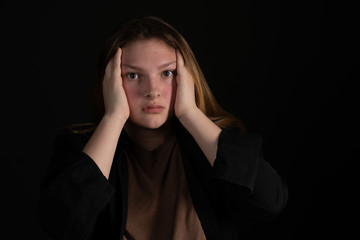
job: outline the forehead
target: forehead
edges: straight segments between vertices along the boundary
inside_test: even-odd
[[[122,63],[142,67],[140,66],[147,65],[160,64],[176,60],[175,49],[171,47],[161,40],[153,38],[155,39],[139,40],[130,43],[126,45],[122,48]]]

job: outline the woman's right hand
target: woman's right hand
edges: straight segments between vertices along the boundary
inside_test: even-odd
[[[124,123],[126,122],[129,116],[130,112],[128,103],[126,95],[123,86],[123,81],[121,75],[121,61],[122,49],[119,47],[115,55],[108,63],[106,67],[103,82],[103,91],[105,110],[105,115],[112,116],[117,118]]]

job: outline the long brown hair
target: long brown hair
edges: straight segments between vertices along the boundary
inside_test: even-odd
[[[194,78],[196,103],[200,110],[216,124],[221,128],[228,127],[236,128],[242,132],[246,131],[241,121],[221,108],[215,99],[208,85],[197,61],[189,45],[182,35],[173,27],[160,18],[152,16],[131,19],[124,22],[119,26],[107,40],[99,57],[97,77],[95,87],[94,118],[95,122],[99,122],[104,114],[104,107],[102,85],[105,69],[107,64],[115,54],[117,49],[123,47],[127,44],[136,40],[145,39],[157,38],[163,41],[170,46],[180,51],[184,58],[184,63]]]

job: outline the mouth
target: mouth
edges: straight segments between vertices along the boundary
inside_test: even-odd
[[[153,105],[148,105],[143,108],[143,110],[145,113],[152,114],[157,114],[162,112],[165,108],[163,106],[159,105],[151,104]]]

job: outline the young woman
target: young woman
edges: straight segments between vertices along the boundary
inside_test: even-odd
[[[267,219],[279,214],[287,203],[287,187],[285,182],[261,156],[261,139],[258,135],[246,134],[240,122],[217,104],[187,42],[174,28],[162,20],[155,17],[144,17],[126,21],[114,32],[107,42],[99,61],[97,95],[97,123],[93,130],[70,131],[59,134],[55,143],[53,158],[43,185],[39,208],[39,218],[45,230],[57,239],[238,239],[244,231],[246,223],[254,219]]]

